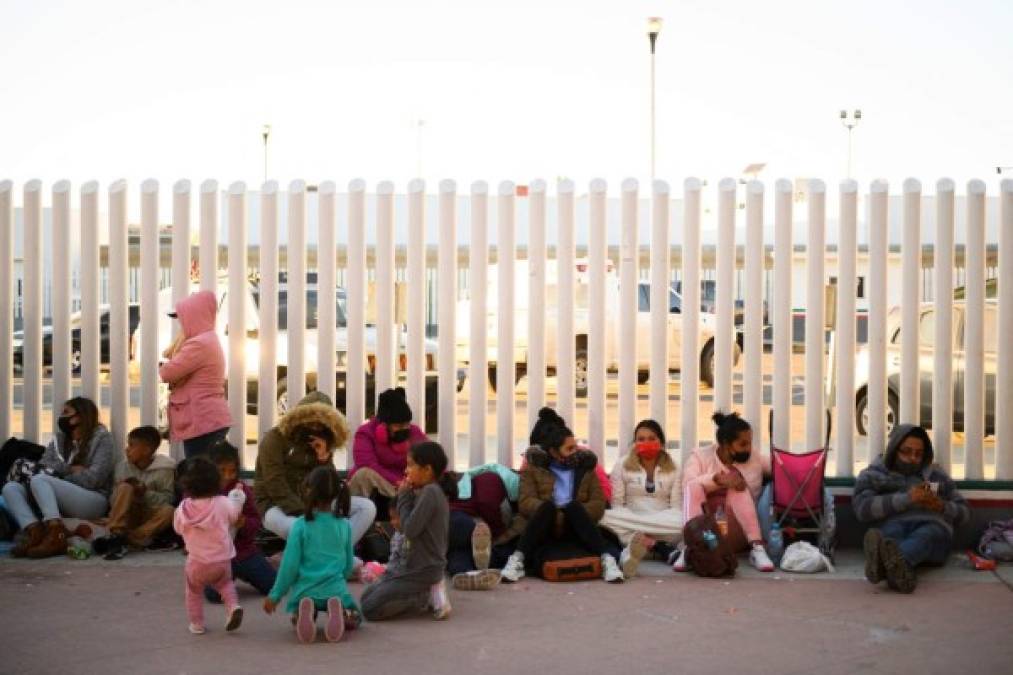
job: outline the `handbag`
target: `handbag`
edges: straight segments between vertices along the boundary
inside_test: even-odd
[[[382,563],[388,563],[391,551],[391,543],[395,530],[392,524],[388,521],[376,521],[361,539],[356,547],[357,554],[364,561],[374,561]]]

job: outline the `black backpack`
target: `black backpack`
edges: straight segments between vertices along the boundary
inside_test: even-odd
[[[36,462],[40,460],[45,450],[43,446],[27,441],[11,437],[0,448],[0,481],[5,480],[14,462],[19,459],[24,459]]]
[[[686,560],[688,565],[697,575],[705,577],[714,577],[733,576],[737,567],[738,562],[735,554],[727,551],[727,547],[717,527],[716,520],[704,504],[704,513],[689,520],[685,525],[683,531],[683,538],[686,549]],[[709,547],[704,535],[706,531],[712,532],[717,539],[718,545],[713,549]]]

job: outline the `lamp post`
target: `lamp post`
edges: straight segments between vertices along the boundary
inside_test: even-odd
[[[857,109],[850,111],[841,109],[840,114],[840,119],[842,124],[848,131],[848,151],[847,174],[847,178],[852,178],[852,131],[862,119],[862,115],[861,110]]]
[[[655,136],[655,60],[656,42],[662,26],[662,17],[649,17],[647,21],[647,33],[650,45],[650,174],[652,187],[655,179],[656,151]]]
[[[262,128],[262,135],[264,146],[264,182],[266,183],[268,179],[268,142],[271,130],[271,126],[268,124],[264,124]]]

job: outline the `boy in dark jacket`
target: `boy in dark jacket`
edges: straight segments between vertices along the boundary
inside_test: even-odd
[[[893,428],[885,453],[859,474],[854,489],[853,506],[857,520],[875,525],[864,535],[865,577],[874,584],[885,578],[890,588],[903,593],[912,593],[917,583],[915,568],[922,564],[943,565],[951,548],[954,528],[969,521],[970,511],[965,500],[956,489],[954,481],[938,466],[933,464],[932,444],[925,430],[917,426],[904,424]]]

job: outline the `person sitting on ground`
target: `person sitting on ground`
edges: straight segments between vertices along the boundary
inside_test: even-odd
[[[67,550],[66,533],[62,518],[98,519],[107,514],[115,464],[113,436],[100,422],[98,409],[90,399],[76,396],[66,402],[58,419],[58,429],[38,463],[41,470],[30,478],[28,486],[11,480],[5,484],[2,491],[6,506],[24,532],[23,539],[12,550],[12,556],[38,558],[65,554]],[[42,515],[43,523],[37,518],[30,502],[29,491]]]
[[[627,455],[618,459],[611,473],[613,496],[610,508],[606,510],[599,525],[615,534],[624,546],[620,559],[620,565],[626,578],[635,577],[640,561],[649,550],[666,560],[673,551],[673,544],[681,540],[682,524],[682,487],[677,465],[665,447],[665,435],[660,425],[652,419],[645,419],[636,426],[634,440]]]
[[[128,546],[140,549],[149,545],[154,537],[171,528],[174,510],[175,463],[169,456],[157,453],[163,439],[157,428],[150,426],[140,426],[128,432],[125,456],[115,468],[115,483],[107,525],[109,535],[97,539],[92,543],[96,553],[105,555],[106,560],[119,560],[127,554]]]
[[[401,528],[405,541],[405,555],[401,564],[389,563],[379,581],[366,587],[361,597],[363,615],[370,621],[388,620],[409,613],[430,610],[434,619],[440,620],[449,617],[451,610],[445,579],[449,513],[448,499],[457,496],[457,485],[454,476],[446,472],[448,459],[441,445],[428,441],[414,446],[409,450],[405,476],[398,486],[397,505]]]
[[[290,529],[305,508],[302,495],[304,482],[311,471],[319,465],[332,466],[334,450],[347,444],[348,428],[343,415],[333,407],[331,400],[322,392],[310,392],[261,438],[256,464],[254,490],[258,510],[262,516],[264,527],[283,539],[287,538]],[[376,507],[368,498],[352,497],[348,515],[352,530],[353,544],[357,543],[371,527],[376,515]]]
[[[313,642],[317,634],[316,617],[318,611],[326,611],[325,638],[330,642],[340,641],[346,629],[355,629],[361,622],[361,614],[347,587],[346,580],[351,574],[354,563],[353,545],[350,525],[347,516],[350,506],[350,496],[346,482],[340,479],[333,466],[323,465],[313,469],[305,480],[303,515],[296,519],[291,528],[276,581],[263,603],[264,611],[271,615],[282,598],[288,596],[286,610],[291,613],[298,640],[305,644]]]
[[[233,537],[236,554],[231,564],[233,578],[244,581],[255,588],[262,595],[267,595],[275,584],[276,571],[255,543],[255,538],[261,527],[262,520],[255,504],[255,496],[253,490],[239,479],[239,450],[228,442],[222,442],[211,449],[210,458],[217,468],[220,475],[219,496],[227,496],[235,489],[241,490],[245,497],[240,517],[236,525],[236,531]],[[210,602],[217,603],[222,601],[219,595],[212,587],[205,587],[205,596]]]
[[[561,542],[572,543],[601,558],[604,579],[609,582],[622,582],[623,574],[597,526],[604,513],[606,502],[594,469],[598,458],[589,451],[578,450],[573,432],[561,424],[549,424],[541,434],[541,446],[533,446],[526,452],[526,465],[521,472],[519,514],[514,520],[521,533],[516,550],[510,557],[501,572],[503,581],[516,582],[527,574],[540,574],[545,554],[551,544]],[[547,408],[539,412],[540,421],[556,414]]]
[[[517,536],[509,534],[504,518],[504,509],[519,496],[519,476],[506,467],[496,464],[487,464],[464,473],[458,482],[459,498],[450,501],[449,549],[447,556],[449,573],[457,590],[490,590],[500,582],[499,568],[504,565],[514,549],[512,541]]]
[[[413,413],[407,402],[405,390],[399,387],[384,391],[379,396],[375,417],[361,425],[355,432],[353,444],[353,465],[349,472],[349,486],[353,496],[375,498],[379,509],[385,506],[381,501],[395,497],[397,488],[405,473],[409,446],[428,440],[426,436],[419,427],[411,423]]]
[[[917,585],[916,568],[922,564],[944,565],[951,549],[954,528],[969,522],[970,509],[949,475],[933,462],[934,454],[929,436],[922,427],[902,423],[892,430],[885,453],[874,460],[856,479],[852,504],[858,521],[874,525],[864,536],[865,576],[871,583],[876,584],[885,579],[891,589],[904,593],[912,593]]]
[[[563,426],[568,426],[566,422],[553,408],[543,407],[539,412],[538,418],[532,428],[529,438],[529,447],[542,445],[546,433],[554,427]],[[606,504],[610,503],[612,499],[612,486],[610,478],[604,466],[599,461],[594,468],[594,472],[600,484]],[[578,443],[577,450],[595,452],[585,444]],[[526,460],[522,460],[522,471]]]
[[[701,514],[705,503],[712,514],[723,508],[726,515],[727,530],[721,534],[727,550],[737,552],[748,548],[750,564],[759,571],[770,572],[774,570],[774,565],[765,551],[755,501],[760,494],[764,474],[770,472],[770,458],[753,449],[753,438],[751,426],[736,413],[725,414],[717,411],[712,417],[716,427],[716,443],[694,449],[685,467],[683,481],[685,523]],[[687,567],[684,548],[673,566],[674,571],[685,571]]]

